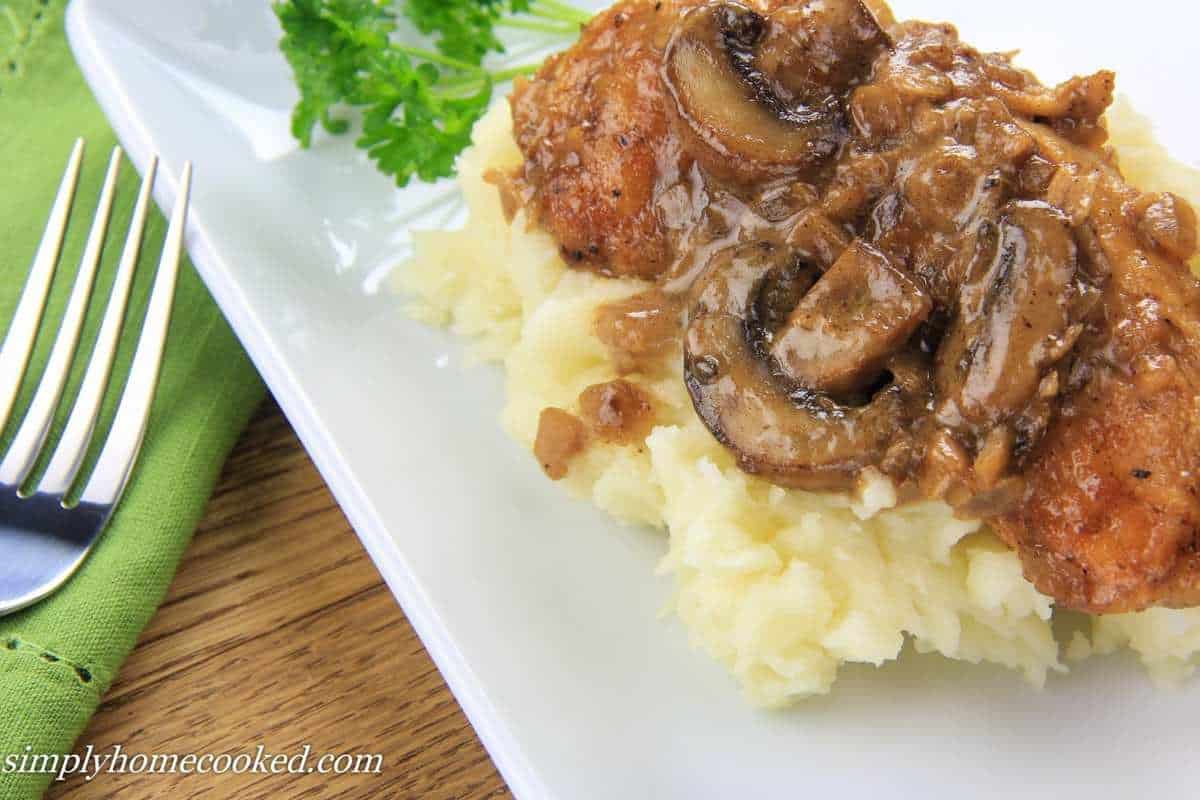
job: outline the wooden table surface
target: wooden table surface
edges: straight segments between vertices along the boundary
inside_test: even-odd
[[[252,753],[260,743],[271,753],[293,753],[310,744],[314,753],[380,753],[384,762],[382,774],[331,777],[314,775],[102,775],[89,784],[77,777],[53,788],[48,797],[133,798],[496,798],[510,795],[450,692],[278,408],[268,400],[238,443],[167,599],[79,744],[105,752],[118,743],[127,753]]]

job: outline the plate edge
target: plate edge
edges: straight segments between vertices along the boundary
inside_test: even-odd
[[[336,445],[327,437],[317,415],[284,367],[274,367],[269,357],[278,355],[233,280],[223,279],[223,260],[215,253],[199,214],[190,213],[186,241],[191,260],[255,366],[271,391],[393,594],[515,797],[525,800],[552,797],[484,689],[482,683],[448,635],[426,595],[368,499],[362,493],[353,477],[343,469]],[[106,60],[92,30],[93,0],[71,0],[64,20],[67,39],[81,72],[131,161],[143,172],[153,148],[153,137],[138,123],[132,102],[122,90],[118,74]],[[155,198],[161,208],[170,208],[177,193],[177,183],[170,169],[163,169],[155,188]]]

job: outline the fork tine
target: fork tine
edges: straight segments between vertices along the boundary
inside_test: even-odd
[[[25,418],[0,466],[0,484],[19,487],[28,477],[48,434],[74,359],[104,246],[122,154],[117,146],[113,151],[95,215],[60,329],[38,387]]]
[[[0,433],[7,424],[32,352],[64,238],[84,153],[84,140],[77,139],[73,148],[27,281],[13,317],[9,331],[0,350]]]
[[[148,213],[151,192],[157,169],[157,157],[151,159],[141,185],[108,303],[78,395],[57,447],[38,488],[40,492],[62,496],[68,492],[86,455],[101,409],[105,390],[109,380],[137,264]]]
[[[175,208],[168,228],[161,258],[129,377],[110,431],[92,476],[83,492],[82,502],[106,506],[113,505],[118,501],[134,465],[148,424],[166,340],[183,246],[193,166],[188,161],[183,168]]]

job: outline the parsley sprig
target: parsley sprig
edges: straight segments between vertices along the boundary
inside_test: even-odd
[[[536,63],[496,71],[484,65],[486,55],[505,51],[497,30],[505,27],[524,29],[566,39],[575,37],[588,15],[559,0],[374,0],[284,0],[273,5],[285,33],[279,46],[292,67],[301,97],[292,115],[292,132],[304,147],[309,147],[317,124],[335,135],[350,130],[347,107],[362,111],[362,132],[357,142],[386,174],[392,175],[401,187],[416,177],[427,182],[452,175],[456,156],[469,144],[471,129],[490,104],[496,85],[536,70]],[[400,44],[394,35],[400,25],[397,11],[432,42],[432,50]]]

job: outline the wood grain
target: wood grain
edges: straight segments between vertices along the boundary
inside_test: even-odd
[[[309,744],[314,753],[380,753],[383,757],[382,775],[102,775],[90,784],[77,777],[52,787],[49,797],[94,798],[293,798],[500,798],[510,794],[421,644],[277,407],[269,401],[255,418],[235,450],[167,599],[79,744],[107,753],[117,743],[128,753],[252,753],[260,744],[273,753],[294,753]]]

